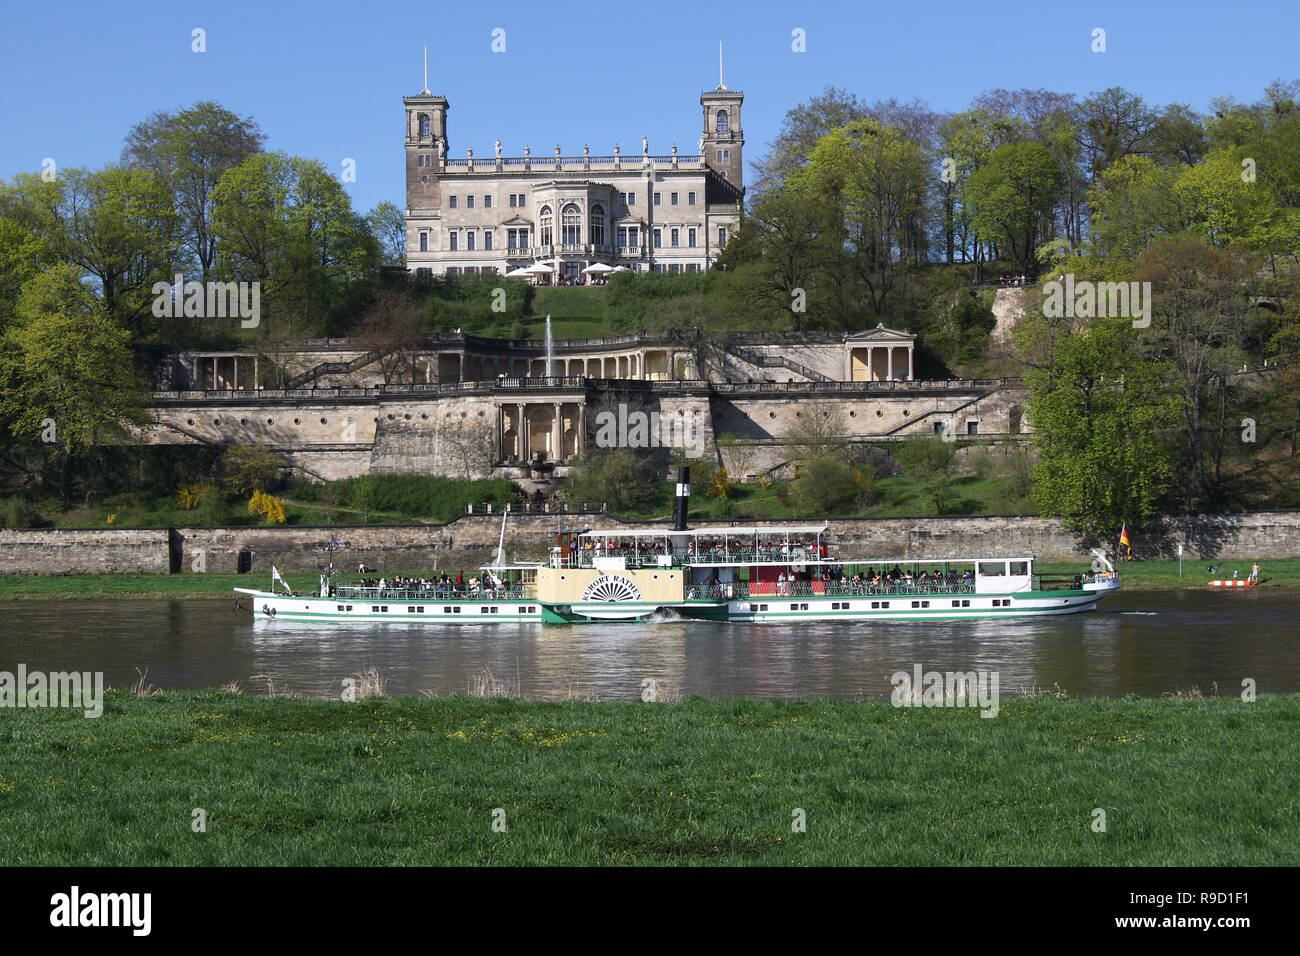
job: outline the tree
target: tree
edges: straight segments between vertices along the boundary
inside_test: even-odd
[[[1030,394],[1029,416],[1035,430],[1031,440],[1039,459],[1033,470],[1033,498],[1044,514],[1064,516],[1067,526],[1084,535],[1112,536],[1123,523],[1138,525],[1156,513],[1158,503],[1173,479],[1175,450],[1169,437],[1178,424],[1179,400],[1169,384],[1169,363],[1146,355],[1136,347],[1137,334],[1129,319],[1054,320],[1029,311],[1016,335],[1026,353],[1043,355],[1043,363],[1026,371],[1025,382]]]
[[[828,85],[821,93],[787,111],[777,137],[763,161],[754,164],[755,180],[755,191],[760,193],[780,187],[789,176],[804,166],[815,147],[824,136],[855,121],[867,118],[867,105],[855,95],[846,90]]]
[[[55,311],[31,314],[25,321],[6,330],[0,338],[0,421],[19,441],[39,442],[61,449],[65,455],[95,443],[125,439],[133,426],[145,424],[147,393],[134,365],[127,333],[102,314],[70,315]]]
[[[264,314],[287,328],[321,325],[351,279],[359,278],[378,263],[378,247],[364,220],[352,210],[350,199],[340,183],[319,162],[278,153],[258,154],[225,173],[213,193],[213,230],[218,246],[217,272],[227,278],[261,283]]]
[[[271,449],[261,445],[231,445],[223,454],[221,464],[223,486],[230,491],[243,495],[250,495],[257,491],[273,487],[278,482],[285,463]]]
[[[785,432],[784,443],[789,454],[797,461],[807,461],[827,459],[845,460],[848,451],[847,422],[843,410],[838,406],[819,407],[811,404],[800,411],[794,424]]]
[[[1124,274],[1142,253],[1161,237],[1177,234],[1184,226],[1184,206],[1174,192],[1180,174],[1177,170],[1160,166],[1145,156],[1126,156],[1097,175],[1088,198],[1092,211],[1091,241],[1096,254],[1106,262],[1105,271],[1115,275]]]
[[[121,161],[127,167],[148,170],[169,190],[181,221],[180,231],[183,256],[196,266],[203,281],[207,281],[217,259],[217,242],[212,227],[214,204],[213,194],[223,174],[261,151],[265,137],[252,117],[240,117],[212,101],[204,101],[177,112],[162,111],[135,125],[127,135]]]
[[[807,167],[790,178],[793,186],[815,191],[832,206],[842,210],[842,237],[851,274],[865,288],[867,308],[874,314],[884,314],[905,274],[904,265],[922,260],[930,170],[922,147],[897,129],[872,121],[856,121],[823,137],[811,154]]]
[[[378,244],[380,264],[388,266],[405,266],[406,250],[406,221],[400,209],[394,204],[388,201],[381,201],[366,216],[366,222],[371,234]]]
[[[1008,256],[1026,276],[1035,277],[1039,268],[1034,251],[1051,237],[1054,210],[1062,179],[1061,170],[1046,148],[1036,143],[1026,142],[999,147],[989,157],[987,162],[971,176],[968,195],[973,210],[972,221],[978,233],[1003,244]]]
[[[177,218],[168,190],[151,174],[142,170],[110,167],[98,172],[71,170],[63,173],[63,190],[57,210],[55,249],[60,257],[80,267],[97,280],[107,315],[137,336],[152,328],[153,284],[171,280],[177,257]]]
[[[406,288],[381,289],[355,330],[354,339],[367,350],[377,353],[384,384],[395,384],[414,380],[418,370],[415,363],[416,355],[425,341],[423,308]]]
[[[467,480],[485,474],[489,475],[496,464],[496,437],[494,427],[475,419],[462,419],[446,416],[439,431],[439,436],[447,457],[454,461],[463,478]]]
[[[0,216],[0,262],[4,263],[4,268],[0,270],[0,332],[16,317],[20,294],[27,283],[40,276],[56,262],[55,256],[47,243],[17,220]]]
[[[822,518],[856,509],[864,495],[865,489],[858,476],[858,470],[841,460],[834,458],[813,458],[803,463],[795,480],[791,483],[790,498],[804,516]]]
[[[1079,142],[1094,176],[1123,157],[1134,154],[1146,154],[1154,148],[1159,122],[1156,112],[1147,105],[1141,96],[1130,93],[1119,87],[1112,87],[1086,98],[1078,107]]]
[[[907,438],[893,449],[893,456],[903,466],[905,474],[916,481],[921,492],[934,506],[937,514],[942,515],[953,510],[955,481],[953,467],[955,462],[956,444],[939,437],[918,437]]]
[[[657,499],[659,472],[654,458],[633,449],[619,448],[603,453],[591,453],[576,467],[568,480],[563,493],[568,500],[574,502],[605,503],[614,513],[636,513],[651,507]]]

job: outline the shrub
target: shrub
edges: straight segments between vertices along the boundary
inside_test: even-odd
[[[22,498],[16,497],[0,499],[0,527],[12,529],[41,527],[45,523],[40,514],[31,503]]]
[[[269,524],[283,524],[287,521],[283,501],[279,498],[261,491],[255,491],[248,503],[247,509],[249,513],[261,516]]]

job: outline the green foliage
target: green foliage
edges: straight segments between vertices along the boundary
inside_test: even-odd
[[[1032,441],[1040,460],[1033,470],[1033,495],[1043,514],[1064,515],[1068,525],[1083,534],[1110,538],[1122,524],[1138,525],[1157,512],[1157,505],[1173,478],[1173,458],[1168,437],[1178,423],[1181,404],[1171,383],[1169,363],[1143,355],[1135,343],[1136,334],[1129,319],[1093,319],[1063,327],[1058,321],[1036,318],[1021,329],[1023,340],[1045,342],[1046,363],[1027,374],[1034,430]]]
[[[1032,277],[1037,274],[1038,265],[1034,252],[1050,235],[1053,212],[1063,180],[1062,170],[1045,145],[1031,142],[1004,145],[993,151],[983,165],[973,173],[967,192],[972,213],[971,222],[976,231],[1002,245],[1021,273]]]
[[[242,495],[250,495],[259,490],[264,491],[277,485],[285,464],[271,449],[261,445],[232,445],[225,450],[221,461],[222,485],[226,490]]]
[[[874,487],[865,474],[838,458],[812,458],[804,463],[790,488],[790,499],[803,515],[815,518],[829,517],[854,512],[863,499]]]
[[[637,512],[654,503],[659,496],[659,466],[652,456],[631,449],[619,448],[600,455],[591,455],[576,467],[563,492],[567,500],[575,502],[604,503],[614,513]]]
[[[46,523],[37,508],[30,502],[19,496],[0,498],[0,528],[11,529],[19,529],[43,527]]]
[[[333,507],[448,522],[465,513],[465,505],[482,503],[505,504],[516,500],[519,491],[512,482],[504,479],[465,480],[424,475],[379,474],[327,482],[297,481],[288,496],[294,500]]]

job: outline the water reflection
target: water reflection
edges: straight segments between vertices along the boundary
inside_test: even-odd
[[[1204,692],[1238,693],[1243,678],[1254,678],[1261,692],[1300,692],[1300,629],[1294,624],[1295,593],[1127,592],[1108,600],[1101,611],[1073,616],[1013,621],[777,624],[723,624],[679,621],[562,627],[511,624],[447,628],[401,623],[367,627],[256,620],[220,601],[17,602],[7,605],[0,628],[0,668],[103,670],[112,686],[129,686],[146,667],[150,681],[164,688],[215,687],[236,679],[252,692],[265,689],[252,675],[271,675],[277,686],[312,695],[339,695],[342,679],[371,664],[382,670],[390,693],[464,693],[485,669],[531,698],[637,699],[648,677],[670,694],[779,698],[888,696],[891,673],[921,664],[925,670],[998,670],[1002,693],[1059,687],[1075,696],[1155,695],[1198,687]]]

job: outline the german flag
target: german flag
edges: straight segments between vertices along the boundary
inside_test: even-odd
[[[1130,537],[1125,524],[1122,528],[1119,541],[1120,547],[1125,551],[1125,560],[1132,560],[1132,547]]]

